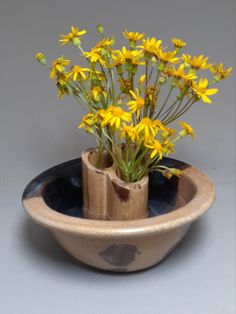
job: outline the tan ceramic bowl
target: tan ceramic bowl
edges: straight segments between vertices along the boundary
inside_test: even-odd
[[[152,217],[130,221],[102,221],[70,216],[68,215],[80,215],[80,209],[82,202],[81,171],[81,159],[76,159],[57,166],[46,171],[33,180],[27,187],[23,195],[23,205],[27,213],[34,221],[51,230],[55,237],[64,249],[77,259],[84,263],[103,270],[125,272],[135,271],[147,268],[159,262],[169,254],[183,238],[192,222],[199,218],[213,203],[215,196],[214,186],[208,177],[197,169],[184,163],[171,159],[166,159],[166,164],[183,169],[183,173],[180,179],[166,182],[159,178],[159,182],[155,185],[155,177],[150,192],[150,206],[159,207],[159,211]],[[170,209],[163,213],[160,203],[164,205],[166,201]],[[159,194],[164,196],[158,204],[158,198]],[[167,188],[171,189],[169,193]]]

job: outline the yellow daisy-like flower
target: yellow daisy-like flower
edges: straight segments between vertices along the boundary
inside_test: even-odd
[[[104,38],[98,42],[95,47],[96,48],[104,48],[109,47],[113,45],[114,41],[112,38]]]
[[[122,65],[125,64],[126,60],[122,54],[121,52],[116,50],[117,51],[113,51],[112,56],[113,62],[110,67],[112,67],[117,66],[117,67]]]
[[[166,52],[161,49],[160,49],[156,51],[156,55],[159,60],[163,63],[164,63],[164,64],[169,62],[174,64],[179,62],[179,58],[177,57],[176,56],[176,52],[174,51],[168,51]]]
[[[163,148],[163,152],[167,157],[170,153],[174,153],[174,150],[175,144],[170,142],[169,139],[170,138],[166,138],[162,143]]]
[[[146,147],[151,149],[152,151],[150,155],[151,160],[152,159],[158,155],[159,155],[159,158],[162,159],[163,153],[163,147],[159,141],[158,140],[154,140],[150,143],[146,143],[145,145]]]
[[[83,72],[87,72],[91,70],[87,68],[83,68],[78,65],[76,65],[72,67],[70,75],[71,74],[73,76],[73,80],[76,81],[77,79],[81,79],[85,80],[87,78],[85,73]]]
[[[123,32],[123,36],[127,39],[131,41],[136,42],[142,39],[143,39],[144,35],[144,33],[141,33],[141,34],[137,32],[130,32],[126,30]]]
[[[182,60],[189,65],[194,69],[196,70],[203,69],[208,69],[211,65],[207,63],[208,59],[208,57],[204,57],[204,56],[202,53],[200,56],[196,56],[190,57],[192,56],[183,54],[182,56]]]
[[[84,52],[83,55],[87,58],[89,58],[91,63],[95,63],[99,61],[102,65],[106,65],[104,64],[106,63],[102,55],[101,54],[101,48],[95,48],[97,47],[93,48],[90,52]]]
[[[127,140],[125,141],[130,141],[134,142],[137,137],[137,134],[132,122],[130,125],[128,125],[124,123],[122,128],[121,129],[121,138],[125,138]]]
[[[186,42],[183,41],[179,38],[174,38],[172,39],[172,43],[175,47],[176,48],[181,48],[185,46],[186,46]]]
[[[122,47],[122,51],[118,50],[114,51],[112,57],[116,65],[119,64],[123,64],[127,62],[128,62],[134,65],[143,65],[143,62],[140,61],[140,58],[142,58],[142,51],[140,50],[127,50],[126,47]]]
[[[122,121],[129,122],[132,120],[131,113],[127,112],[125,112],[122,108],[111,105],[112,106],[109,106],[104,115],[104,119],[102,123],[102,126],[110,125],[112,128],[113,126],[117,129],[119,129]]]
[[[174,136],[175,132],[176,132],[173,128],[167,127],[165,125],[165,129],[163,131],[162,129],[161,137],[162,139],[166,139],[171,137]]]
[[[194,139],[194,135],[195,136],[193,128],[187,123],[183,121],[179,122],[179,124],[182,128],[183,130],[179,132],[180,137],[185,137],[185,136],[189,135],[193,138],[191,139]]]
[[[151,137],[157,136],[156,135],[159,129],[156,123],[156,121],[154,121],[147,117],[145,117],[136,125],[136,129],[138,133],[139,134],[143,134],[146,140]]]
[[[91,133],[93,133],[93,128],[95,125],[97,121],[96,115],[92,114],[93,113],[89,113],[83,117],[82,122],[78,127],[79,128],[83,128],[84,126],[85,131]]]
[[[158,40],[154,37],[150,38],[149,36],[147,39],[143,39],[142,44],[143,45],[138,47],[142,49],[145,51],[145,52],[151,55],[155,55],[157,50],[159,50],[162,43],[162,40]]]
[[[98,110],[96,115],[97,121],[101,124],[102,124],[107,113],[107,110],[105,109],[101,109],[99,110]]]
[[[95,125],[96,121],[96,116],[94,114],[90,113],[86,114],[83,118],[81,124],[77,127],[80,128],[81,128],[85,126],[86,125],[91,126]]]
[[[79,46],[77,45],[80,44],[80,37],[84,35],[88,31],[84,30],[79,30],[77,27],[71,26],[71,32],[70,32],[66,35],[60,35],[60,39],[61,38],[59,41],[61,44],[63,46],[70,43],[72,41],[75,46]]]
[[[144,99],[140,96],[139,90],[136,87],[136,94],[131,90],[130,89],[130,93],[134,99],[134,100],[129,101],[127,104],[132,113],[136,112],[137,114],[137,118],[141,117],[140,116],[141,109],[144,107],[145,103]]]
[[[142,57],[142,52],[139,50],[127,50],[126,47],[123,46],[122,49],[122,54],[126,60],[130,60],[140,58]]]
[[[59,73],[60,73],[64,71],[65,70],[65,66],[68,66],[70,64],[70,60],[69,59],[65,59],[63,54],[62,56],[57,59],[56,60],[52,62],[52,66],[50,74],[50,78],[53,79],[54,79],[58,72]]]
[[[231,75],[232,67],[227,69],[224,69],[223,67],[223,63],[218,64],[220,65],[215,64],[210,67],[210,71],[220,80],[223,80],[227,78]]]
[[[93,98],[95,101],[99,101],[100,100],[100,96],[102,93],[105,98],[107,97],[106,91],[105,93],[104,89],[101,88],[103,87],[97,86],[93,86],[92,90],[91,90]]]
[[[105,81],[105,77],[103,73],[102,72],[97,70],[93,68],[89,70],[89,77],[91,80],[95,79],[101,81],[99,82],[104,81]]]
[[[211,99],[208,96],[216,94],[218,91],[218,89],[217,88],[207,89],[208,83],[208,81],[205,77],[203,80],[201,77],[198,83],[194,82],[192,82],[192,88],[198,98],[202,98],[203,102],[208,103],[212,103]]]
[[[57,84],[56,82],[57,90],[58,93],[57,94],[58,98],[63,99],[64,97],[64,95],[69,95],[70,93],[70,91],[68,87],[66,82],[66,78],[65,78],[61,76],[61,77],[57,79]]]
[[[188,80],[192,80],[198,77],[194,73],[188,72],[190,73],[185,73],[184,68],[185,68],[184,64],[181,64],[178,69],[175,69],[174,65],[170,66],[172,67],[167,68],[166,73],[168,75],[178,79],[182,79],[188,81]]]

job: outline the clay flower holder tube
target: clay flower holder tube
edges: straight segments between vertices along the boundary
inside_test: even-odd
[[[117,176],[111,160],[106,152],[103,153],[102,162],[102,169],[95,168],[96,156],[96,151],[93,149],[88,149],[82,153],[83,201],[83,216],[90,219],[107,220],[129,220],[146,218],[148,215],[148,176],[146,176],[139,181],[134,183],[127,183],[123,181]]]

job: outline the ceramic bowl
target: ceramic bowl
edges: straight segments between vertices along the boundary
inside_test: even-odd
[[[163,164],[181,169],[183,173],[180,178],[174,177],[168,181],[158,173],[152,173],[149,178],[149,218],[126,221],[106,221],[87,219],[82,216],[82,207],[83,201],[82,190],[81,159],[79,158],[56,166],[44,172],[31,181],[23,193],[23,205],[30,218],[41,225],[51,230],[56,239],[65,250],[77,259],[86,264],[104,270],[118,272],[130,272],[148,268],[158,263],[170,253],[184,237],[192,222],[198,219],[213,203],[215,196],[214,185],[208,177],[197,169],[185,163],[169,158],[163,159]]]

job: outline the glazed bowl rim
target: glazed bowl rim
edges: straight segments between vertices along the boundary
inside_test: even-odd
[[[109,221],[95,220],[69,216],[58,212],[50,208],[45,202],[41,195],[28,198],[22,198],[23,207],[32,220],[49,229],[60,231],[67,233],[71,233],[75,235],[90,237],[107,237],[116,238],[128,236],[137,237],[144,235],[149,235],[154,233],[163,232],[179,227],[185,224],[189,224],[197,219],[209,209],[215,200],[215,188],[213,183],[208,176],[193,166],[190,166],[182,170],[182,178],[190,181],[194,185],[196,192],[192,199],[184,205],[168,213],[158,216],[135,220],[127,221]]]

